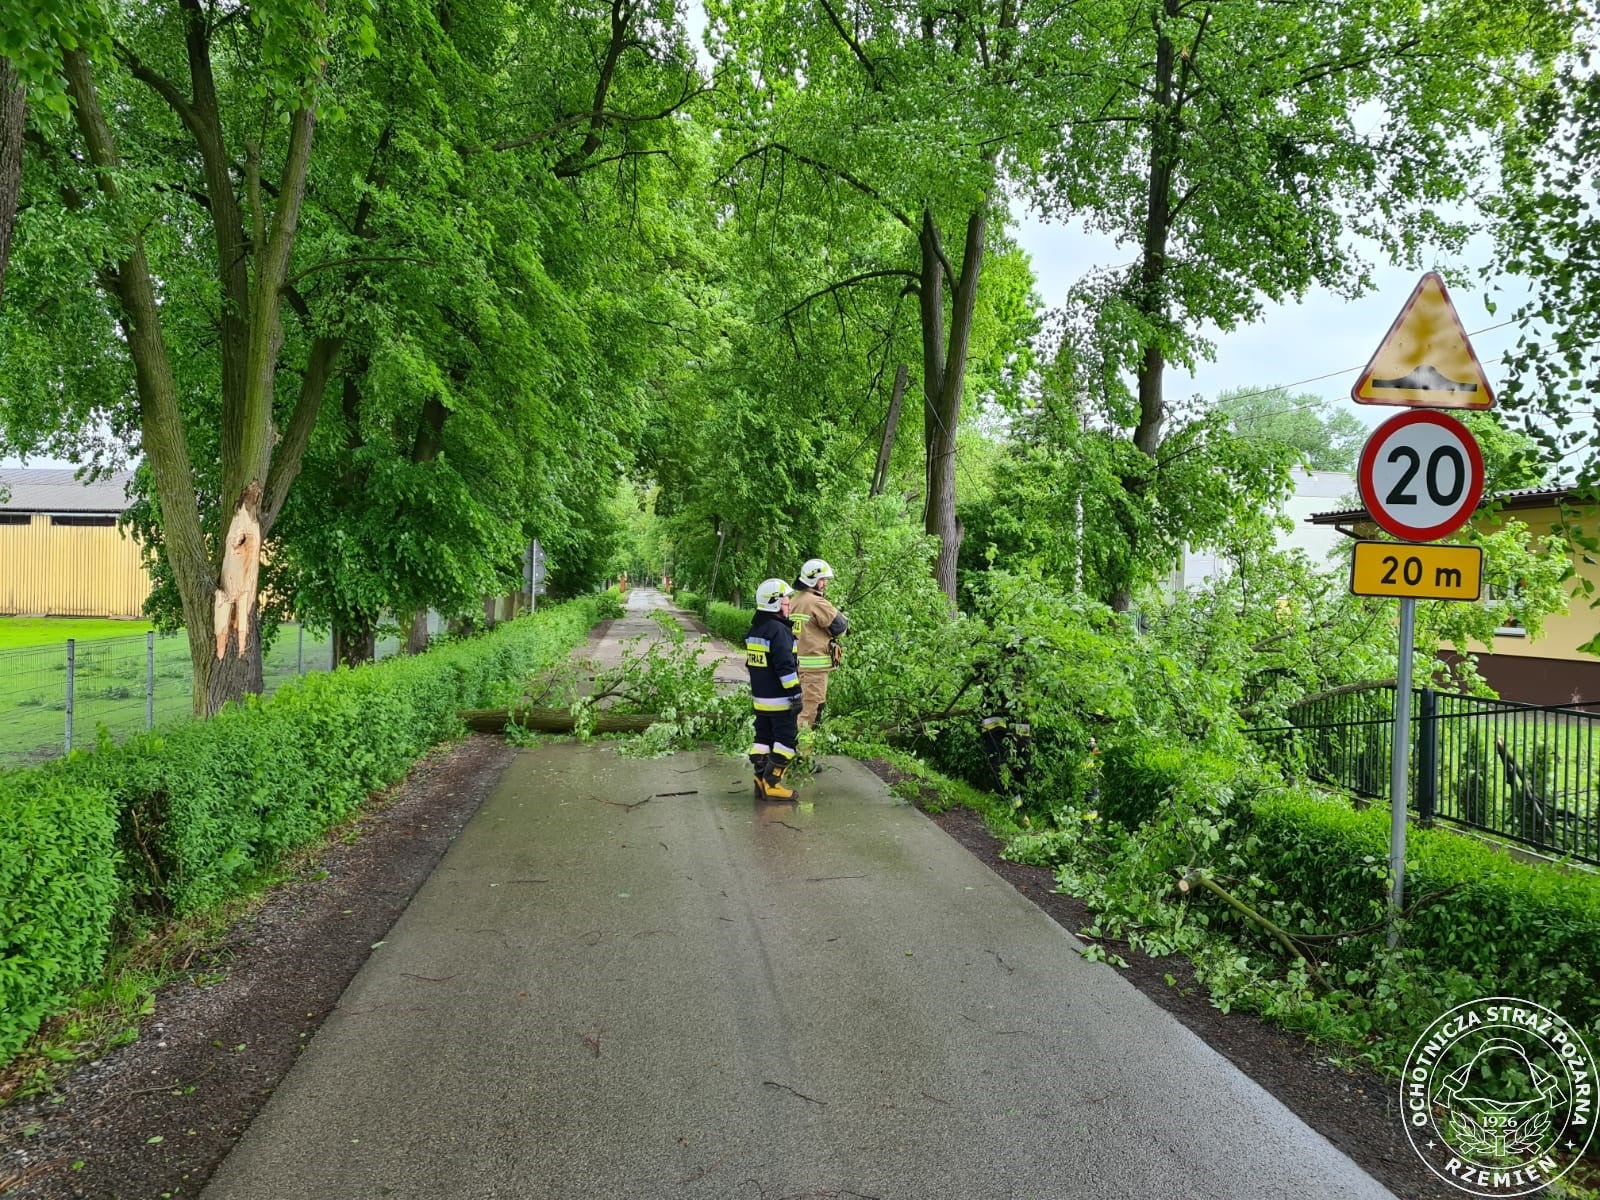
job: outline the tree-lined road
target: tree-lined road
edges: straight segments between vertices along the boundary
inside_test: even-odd
[[[704,752],[640,761],[601,747],[567,744],[524,750],[364,969],[205,1193],[209,1200],[294,1200],[301,1197],[487,1198],[848,1196],[924,1200],[930,1197],[1377,1197],[1389,1194],[1271,1097],[1105,966],[1084,962],[1073,939],[856,762],[832,759],[806,789],[812,807],[753,806],[743,763]]]

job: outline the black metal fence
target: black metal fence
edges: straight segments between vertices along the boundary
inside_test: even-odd
[[[1424,822],[1438,820],[1485,831],[1553,854],[1600,864],[1600,713],[1594,705],[1539,707],[1421,688],[1412,693],[1410,804]],[[1266,748],[1307,775],[1367,797],[1389,799],[1395,687],[1387,685],[1336,692],[1304,702],[1289,711],[1289,725],[1250,731]]]

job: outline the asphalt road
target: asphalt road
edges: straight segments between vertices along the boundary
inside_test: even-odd
[[[1104,965],[1083,961],[1074,940],[856,762],[835,760],[805,788],[806,807],[755,805],[743,762],[699,752],[641,761],[602,747],[558,744],[523,751],[363,970],[204,1194],[210,1200],[397,1198],[727,1198],[873,1197],[886,1200],[1118,1197],[1377,1197],[1389,1194],[1270,1096]]]

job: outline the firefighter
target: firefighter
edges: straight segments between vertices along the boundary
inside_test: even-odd
[[[799,728],[810,729],[817,725],[826,702],[829,674],[840,662],[841,652],[837,640],[849,627],[848,620],[825,596],[828,584],[835,576],[832,567],[819,557],[805,561],[795,584],[791,612],[804,704],[799,717]]]
[[[789,623],[792,588],[780,578],[766,579],[755,591],[755,615],[744,642],[754,711],[755,737],[748,755],[755,773],[754,788],[756,799],[791,800],[796,793],[782,783],[796,752],[798,712],[803,701],[795,656],[795,639]]]
[[[1033,745],[1031,724],[1022,719],[1021,703],[1025,678],[1025,668],[1020,639],[1013,638],[993,657],[980,661],[977,673],[981,700],[980,737],[996,793],[1002,793],[1022,785],[1032,765]]]

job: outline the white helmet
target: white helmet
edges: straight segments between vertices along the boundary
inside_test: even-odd
[[[769,578],[759,585],[755,593],[755,606],[758,611],[780,612],[782,599],[792,594],[792,588],[784,580],[777,578]]]
[[[805,562],[800,571],[799,580],[808,587],[812,587],[821,580],[834,578],[834,571],[826,561],[819,558],[813,558]]]

